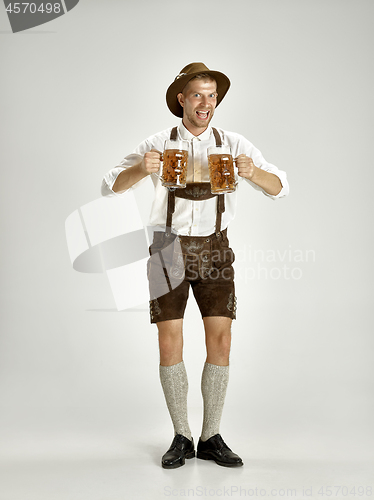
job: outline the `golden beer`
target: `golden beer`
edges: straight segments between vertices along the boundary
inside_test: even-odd
[[[166,187],[182,188],[186,188],[188,156],[188,143],[180,140],[167,140],[165,143],[165,147],[162,156],[163,167],[162,170],[162,185]]]
[[[236,187],[236,181],[234,171],[234,167],[232,155],[227,153],[213,153],[208,155],[209,175],[210,175],[211,191],[214,194],[235,192]]]

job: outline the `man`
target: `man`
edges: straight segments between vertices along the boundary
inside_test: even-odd
[[[166,101],[171,112],[182,119],[180,126],[156,134],[140,144],[133,154],[125,158],[119,167],[113,169],[103,178],[103,195],[125,192],[151,176],[156,190],[149,223],[156,228],[148,269],[151,293],[150,310],[152,323],[157,323],[160,354],[160,377],[166,401],[174,427],[175,436],[169,449],[162,458],[163,468],[176,468],[184,465],[186,459],[194,457],[195,451],[187,416],[187,399],[188,381],[183,359],[183,318],[189,290],[191,286],[202,316],[205,332],[207,356],[203,371],[201,384],[204,407],[203,426],[197,449],[197,458],[212,460],[221,466],[236,467],[243,465],[242,459],[226,445],[219,432],[219,428],[228,381],[232,321],[236,316],[233,263],[234,257],[227,238],[227,226],[234,217],[237,191],[215,198],[206,187],[210,183],[206,148],[223,143],[230,146],[236,161],[238,181],[246,180],[252,187],[275,199],[289,194],[286,174],[267,162],[256,148],[241,135],[210,127],[215,110],[229,89],[230,81],[223,73],[209,70],[203,63],[192,63],[184,67],[167,90]],[[170,136],[189,141],[189,153],[186,189],[169,190],[162,185],[158,175],[164,143]],[[169,288],[162,293],[152,293],[152,283],[161,277],[166,277]],[[159,258],[158,265],[151,255],[162,255],[169,248],[173,248],[169,267]],[[173,273],[182,277],[175,287],[170,284]],[[178,263],[182,262],[185,268],[179,273]],[[175,251],[175,243],[179,241],[179,249]]]

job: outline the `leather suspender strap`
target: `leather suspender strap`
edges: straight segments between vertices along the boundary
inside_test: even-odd
[[[225,199],[223,194],[217,196],[217,204],[216,223],[216,228],[215,230],[217,237],[220,232],[221,228],[222,216],[222,214],[225,210]]]
[[[220,146],[222,145],[222,141],[221,137],[216,128],[212,127],[212,129],[216,142],[216,146]]]
[[[172,128],[170,136],[170,140],[176,140],[177,138],[177,127],[173,127],[175,128]]]
[[[217,237],[220,232],[221,228],[222,216],[222,214],[225,210],[225,198],[223,194],[217,196],[217,203],[216,224],[216,232],[215,230]],[[221,146],[222,144],[222,140],[220,135],[216,128],[212,127],[213,132],[216,142],[216,146]]]
[[[167,211],[166,232],[169,236],[171,233],[172,221],[172,217],[175,210],[175,189],[168,189],[168,194]]]
[[[172,217],[175,210],[175,190],[173,189],[168,189],[167,215],[166,228],[166,232],[167,234],[171,234],[172,221]],[[170,134],[170,140],[176,140],[177,138],[177,127],[173,127]]]

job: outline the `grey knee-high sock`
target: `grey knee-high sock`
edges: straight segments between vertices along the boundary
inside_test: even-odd
[[[229,366],[221,366],[205,363],[202,375],[201,385],[204,407],[203,428],[202,426],[201,440],[205,441],[214,435],[219,433],[219,429],[224,403],[229,377]]]
[[[181,434],[191,440],[191,433],[187,416],[187,403],[188,381],[184,363],[183,361],[179,363],[171,366],[160,366],[160,378],[167,405],[174,427],[175,434]]]

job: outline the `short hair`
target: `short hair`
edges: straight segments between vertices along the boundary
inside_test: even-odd
[[[205,80],[214,81],[217,85],[217,82],[215,78],[211,75],[207,73],[200,73],[196,75],[188,81],[182,90],[181,93],[183,93],[183,92],[189,83],[195,80]]]
[[[207,73],[200,73],[196,75],[189,81],[189,82],[196,79],[204,79],[214,81],[216,81],[214,77],[211,75]]]

